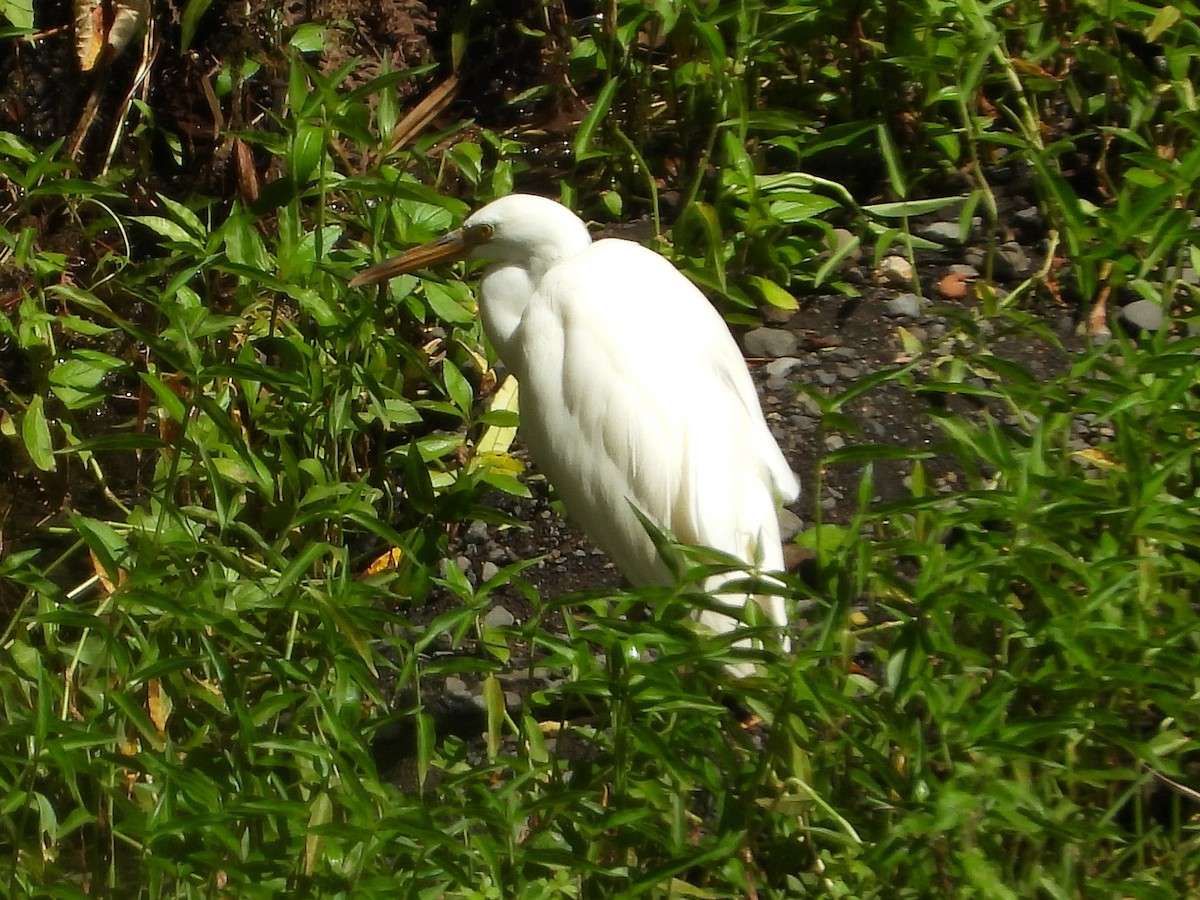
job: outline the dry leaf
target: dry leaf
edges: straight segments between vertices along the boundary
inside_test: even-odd
[[[364,573],[364,577],[377,574],[384,571],[393,570],[397,569],[403,557],[403,551],[398,548],[393,548],[382,555],[378,557],[369,565]]]
[[[125,49],[139,32],[149,13],[149,0],[75,0],[76,49],[82,71],[87,72],[99,66],[107,65]]]
[[[110,595],[114,592],[116,587],[103,566],[93,551],[89,549],[89,555],[92,565],[93,571],[99,580],[104,591],[105,595]],[[118,571],[118,581],[120,581],[122,576]]]
[[[967,275],[951,272],[941,278],[937,285],[938,292],[944,299],[959,300],[967,296],[971,279]]]
[[[147,707],[149,716],[160,737],[165,735],[166,726],[173,709],[173,704],[169,695],[162,692],[160,680],[151,678],[147,683]]]

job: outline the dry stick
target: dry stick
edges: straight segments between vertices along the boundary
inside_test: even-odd
[[[459,80],[457,75],[451,75],[436,87],[423,99],[394,127],[388,147],[383,155],[387,156],[393,154],[410,141],[425,128],[434,117],[453,101],[459,90]]]

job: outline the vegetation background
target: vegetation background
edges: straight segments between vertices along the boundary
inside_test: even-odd
[[[1200,18],[1194,2],[779,2],[437,3],[83,2],[0,0],[0,308],[0,609],[0,882],[11,896],[828,897],[1180,897],[1200,894],[1200,537],[1197,518],[1197,228]],[[647,216],[657,246],[709,292],[735,326],[815,296],[855,294],[841,267],[851,253],[920,255],[931,247],[912,226],[937,210],[990,250],[974,295],[939,342],[907,335],[906,356],[842,392],[803,387],[828,428],[853,428],[845,409],[880,384],[909,394],[943,435],[935,452],[962,474],[952,496],[929,489],[926,451],[856,441],[821,458],[813,471],[856,465],[858,500],[831,521],[815,502],[797,542],[810,561],[787,585],[803,615],[792,657],[764,661],[762,677],[730,684],[721,663],[737,651],[694,639],[686,591],[540,596],[512,564],[473,584],[451,560],[450,542],[467,521],[513,527],[494,498],[524,494],[507,408],[463,282],[397,279],[381,297],[344,286],[361,265],[453,226],[468,208],[515,189],[546,191],[602,222]],[[986,334],[1059,342],[1039,313],[1069,308],[1096,342],[1048,380],[992,353]],[[1007,285],[993,271],[1013,179],[1030,186],[1045,222],[1036,272]],[[447,676],[477,679],[484,702],[475,734],[447,735],[435,716]],[[1164,311],[1163,326],[1136,336],[1109,333],[1107,310],[1137,299]],[[499,591],[522,595],[531,614],[509,627],[485,621]],[[876,466],[901,463],[907,495],[874,503]],[[378,757],[384,744],[409,760],[396,777]],[[747,728],[726,706],[762,719]]]

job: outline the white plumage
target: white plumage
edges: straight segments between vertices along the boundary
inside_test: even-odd
[[[457,232],[362,272],[351,284],[368,284],[445,259],[467,256],[490,261],[482,280],[479,304],[484,328],[497,353],[520,382],[521,432],[529,450],[574,518],[634,585],[670,582],[669,574],[630,504],[683,543],[709,546],[743,560],[751,570],[778,571],[783,568],[777,509],[798,495],[799,486],[767,426],[746,364],[721,317],[692,283],[663,258],[636,243],[611,238],[593,243],[584,223],[562,205],[542,197],[517,194],[497,200],[471,215]],[[787,613],[781,596],[756,596],[773,623],[787,625]],[[734,619],[708,611],[699,620],[720,633],[733,629]],[[724,593],[719,598],[729,606],[742,606],[745,595]],[[728,576],[705,586],[715,591]]]

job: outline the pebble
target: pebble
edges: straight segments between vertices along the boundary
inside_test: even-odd
[[[1160,330],[1163,326],[1164,320],[1163,308],[1153,300],[1142,298],[1120,308],[1118,315],[1120,320],[1142,331],[1153,332]]]
[[[799,340],[791,331],[775,328],[760,327],[747,332],[744,338],[744,345],[747,355],[753,357],[781,358],[794,356],[799,346]]]
[[[1044,227],[1044,222],[1040,210],[1035,206],[1029,206],[1014,212],[1011,217],[1014,224],[1022,228],[1039,233]]]
[[[798,414],[791,417],[791,422],[795,430],[800,431],[809,431],[814,430],[817,426],[817,421],[815,418],[805,415]]]
[[[956,222],[935,222],[920,228],[915,231],[917,236],[944,246],[956,246],[962,244],[962,238],[959,226]]]
[[[921,316],[922,306],[922,300],[915,294],[908,291],[888,300],[886,308],[888,314],[915,318]]]
[[[500,571],[499,566],[493,561],[489,559],[482,564],[480,575],[483,581],[488,581],[495,577]]]
[[[911,263],[904,256],[890,255],[883,259],[877,271],[879,277],[884,283],[898,286],[911,285],[913,278],[914,271]]]
[[[1032,264],[1024,248],[1018,242],[1010,241],[999,246],[996,251],[995,258],[995,272],[998,277],[1010,279],[1023,278],[1032,270]]]
[[[488,626],[494,628],[512,626],[516,620],[512,613],[502,605],[495,605],[484,615],[484,623]]]
[[[803,529],[803,523],[799,516],[784,507],[779,514],[779,520],[781,537],[783,541],[789,541]]]
[[[846,440],[841,436],[836,434],[826,435],[824,442],[826,450],[831,452],[841,449],[846,446]]]
[[[784,356],[773,360],[764,366],[764,370],[768,376],[766,385],[769,390],[780,390],[789,386],[791,373],[797,368],[802,366],[802,361],[796,357]]]
[[[832,235],[833,240],[829,242],[831,251],[840,251],[856,240],[857,236],[852,232],[843,228],[834,228]],[[861,245],[849,252],[840,264],[840,268],[844,269],[857,264],[862,260],[863,253]]]

